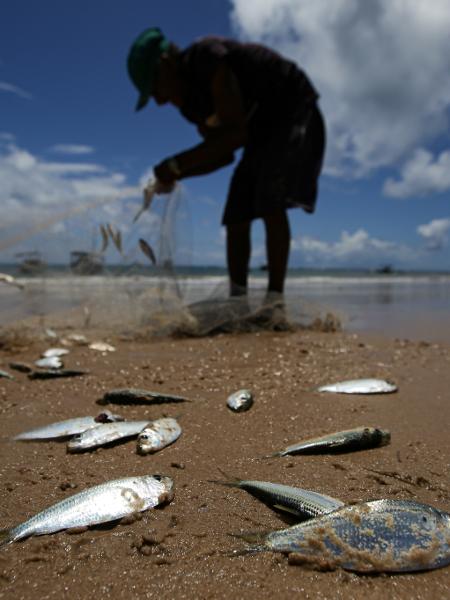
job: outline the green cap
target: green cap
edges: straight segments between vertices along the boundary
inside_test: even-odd
[[[146,30],[139,35],[132,45],[129,51],[127,65],[130,78],[138,90],[140,94],[136,107],[136,111],[144,107],[148,102],[152,93],[157,68],[161,54],[165,52],[169,49],[170,44],[157,26]]]

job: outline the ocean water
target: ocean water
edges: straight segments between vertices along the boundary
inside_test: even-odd
[[[227,298],[227,278],[225,269],[205,267],[157,270],[140,266],[129,267],[109,266],[102,275],[76,276],[66,269],[57,266],[49,267],[44,275],[31,277],[21,276],[13,265],[0,265],[0,272],[13,274],[24,287],[20,289],[0,283],[0,327],[32,315],[41,317],[44,323],[48,316],[74,311],[78,320],[73,326],[80,327],[84,324],[108,325],[124,329],[138,327],[156,314],[170,314],[176,320],[183,312],[186,305],[198,302],[220,310],[220,302]],[[331,313],[340,318],[344,330],[352,332],[369,332],[395,337],[436,342],[450,342],[450,273],[422,273],[404,272],[385,274],[362,271],[329,271],[291,270],[288,274],[286,286],[286,300],[289,314],[295,320],[307,324],[316,318]],[[250,299],[254,309],[263,300],[267,275],[261,271],[253,271],[250,278]]]

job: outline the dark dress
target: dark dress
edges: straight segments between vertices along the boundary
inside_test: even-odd
[[[248,140],[232,178],[223,217],[223,225],[238,223],[266,216],[280,209],[300,207],[309,213],[314,213],[325,144],[325,129],[322,116],[317,106],[318,95],[306,75],[297,65],[262,45],[241,43],[227,38],[207,37],[196,41],[181,53],[181,68],[188,85],[181,112],[184,117],[199,126],[205,125],[214,112],[214,105],[211,93],[211,81],[220,63],[224,60],[237,78],[247,116]]]

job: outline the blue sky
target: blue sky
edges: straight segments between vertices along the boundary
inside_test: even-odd
[[[140,190],[153,164],[198,142],[196,131],[172,108],[151,106],[135,114],[136,93],[128,79],[125,66],[128,49],[133,39],[148,26],[157,25],[182,48],[201,35],[212,33],[265,43],[297,61],[305,69],[320,92],[328,133],[327,155],[316,213],[310,217],[300,210],[290,211],[293,235],[291,261],[292,267],[376,267],[391,262],[396,268],[449,270],[450,266],[450,36],[450,5],[448,0],[371,0],[367,2],[348,0],[208,0],[166,0],[162,3],[83,0],[72,3],[48,0],[32,3],[19,0],[3,5],[0,34],[0,262],[8,261],[21,249],[40,249],[49,261],[67,262],[69,251],[98,243],[98,225],[109,221],[123,232],[126,258],[120,258],[113,248],[107,251],[109,262],[135,259],[139,236],[156,243],[165,199],[157,199],[154,212],[143,216],[135,227],[130,223],[141,201]],[[224,265],[224,234],[220,222],[231,166],[205,177],[186,180],[180,189],[175,229],[179,263]],[[253,226],[253,266],[264,263],[264,238],[260,222]]]

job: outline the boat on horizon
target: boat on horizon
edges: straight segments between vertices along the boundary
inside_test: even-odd
[[[94,275],[102,273],[104,269],[104,257],[102,253],[76,250],[70,253],[70,268],[72,272],[78,275]]]
[[[15,256],[19,261],[18,269],[20,273],[28,275],[37,275],[43,273],[47,268],[47,263],[43,260],[40,252],[36,250],[31,251],[23,251],[15,254]]]

